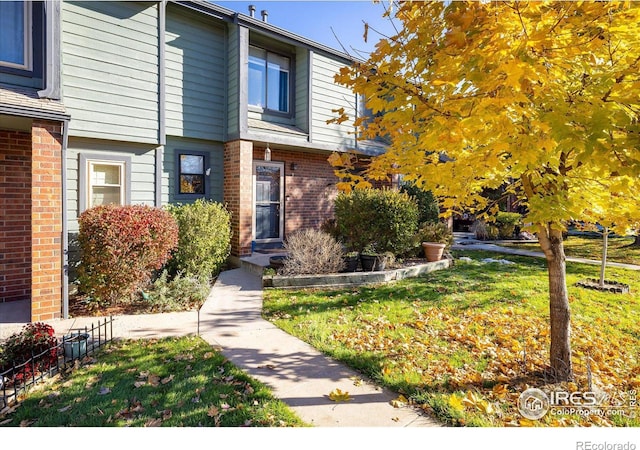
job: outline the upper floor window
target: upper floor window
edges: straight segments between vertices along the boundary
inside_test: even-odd
[[[290,59],[286,57],[265,50],[260,48],[251,46],[249,49],[249,81],[248,91],[249,104],[255,106],[268,110],[284,113],[289,113],[290,93]]]
[[[32,63],[31,24],[31,2],[15,1],[0,1],[0,66],[5,66],[25,70],[31,70]]]

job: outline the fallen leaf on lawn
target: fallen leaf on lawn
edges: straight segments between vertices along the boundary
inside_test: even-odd
[[[214,353],[212,352],[208,352],[204,354],[204,358],[207,359],[208,359],[214,356]]]
[[[68,405],[62,408],[58,409],[59,412],[64,412],[68,411],[71,407],[71,405]]]
[[[485,400],[483,400],[479,402],[476,406],[482,413],[487,414],[492,414],[495,412],[493,408],[492,404]]]
[[[19,426],[22,427],[28,427],[34,423],[35,423],[36,420],[30,420],[26,419],[21,421]]]
[[[463,412],[464,410],[464,406],[462,402],[461,398],[456,395],[451,395],[449,398],[448,402],[451,407],[455,410],[459,412]]]
[[[13,419],[7,419],[5,420],[1,422],[0,421],[0,425],[4,425],[9,423],[12,422]]]
[[[102,386],[104,387],[101,387],[98,393],[98,395],[105,395],[111,393],[111,389],[108,387]]]
[[[162,421],[167,420],[172,417],[172,411],[168,409],[163,411],[162,412]]]
[[[337,388],[336,387],[329,395],[329,399],[336,402],[344,401],[348,401],[352,400],[348,392],[344,392]]]
[[[166,384],[170,382],[174,379],[174,375],[172,373],[171,375],[162,379],[161,382],[162,384]]]
[[[155,419],[151,419],[146,422],[145,422],[144,426],[147,427],[157,427],[161,426],[162,420],[157,418]]]
[[[390,404],[395,408],[399,408],[406,405],[409,401],[403,395],[399,395],[396,399],[390,401]]]
[[[523,418],[519,420],[519,425],[522,427],[532,427],[536,426],[536,422],[535,421],[524,418]]]
[[[223,403],[220,405],[223,410],[228,410],[232,407],[226,403]]]
[[[219,398],[221,399],[225,399],[228,398],[228,394],[219,394]]]
[[[214,417],[218,416],[220,412],[218,408],[215,406],[211,406],[207,412],[207,415],[210,417]]]
[[[498,384],[494,386],[492,390],[495,395],[500,398],[501,398],[505,397],[508,393],[507,386],[504,384]]]
[[[148,378],[148,383],[154,387],[155,387],[159,386],[160,382],[160,377],[156,375],[149,375]]]
[[[137,388],[141,387],[145,385],[146,385],[146,381],[138,381],[134,382],[134,387]]]

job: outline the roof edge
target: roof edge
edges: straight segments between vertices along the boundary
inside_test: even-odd
[[[191,9],[225,21],[231,23],[239,24],[267,34],[274,35],[316,51],[319,51],[339,58],[346,63],[362,62],[362,59],[299,35],[259,19],[228,9],[205,0],[171,0],[174,2]]]

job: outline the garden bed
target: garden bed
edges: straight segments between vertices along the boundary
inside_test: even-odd
[[[294,289],[301,288],[342,287],[381,284],[393,281],[401,280],[407,278],[417,277],[427,273],[452,267],[453,261],[449,259],[444,259],[439,261],[418,263],[412,262],[402,267],[382,271],[366,272],[355,272],[317,275],[298,275],[294,276],[274,275],[263,275],[262,279],[264,288]]]

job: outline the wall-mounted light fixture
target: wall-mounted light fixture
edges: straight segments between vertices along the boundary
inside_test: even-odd
[[[296,170],[298,166],[297,163],[293,162],[292,162],[290,166],[291,170],[291,171],[295,171]]]
[[[264,161],[271,161],[271,151],[269,147],[269,146],[268,142],[267,145],[265,149],[264,156]]]

